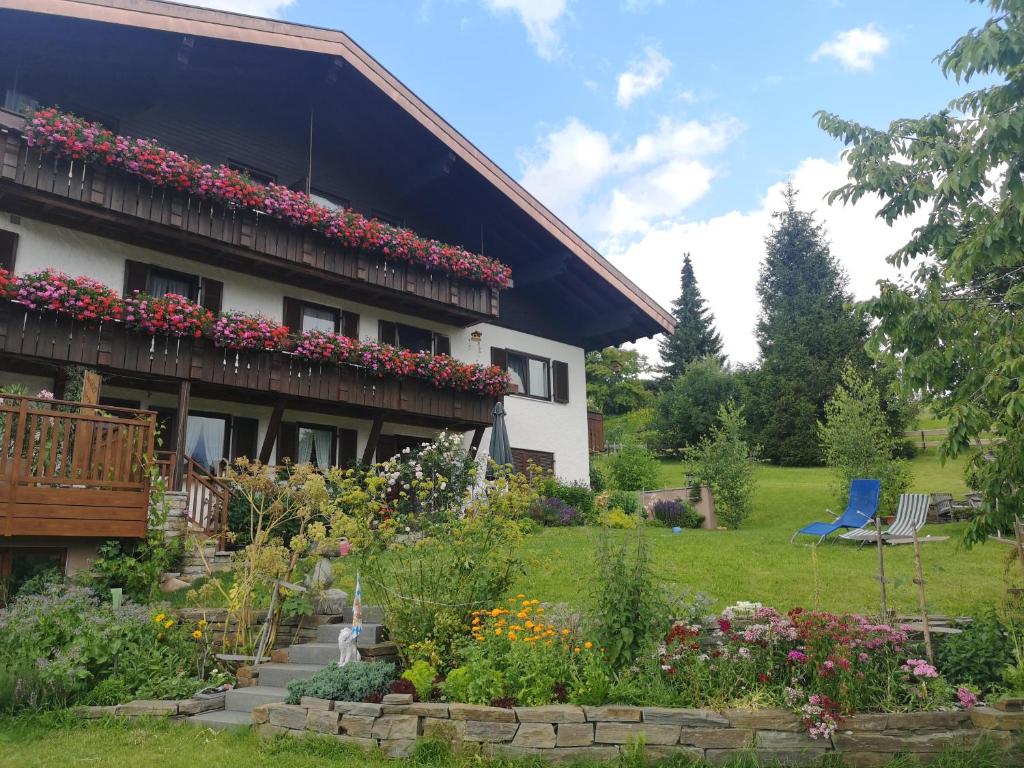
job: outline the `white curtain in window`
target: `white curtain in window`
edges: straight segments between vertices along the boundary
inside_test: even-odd
[[[527,379],[528,359],[520,355],[508,354],[508,372],[510,376],[511,382],[517,386],[520,393],[527,394],[526,389],[524,384]]]
[[[299,428],[298,455],[298,464],[307,463],[311,461],[314,441],[313,430],[305,428]]]
[[[547,362],[530,358],[529,363],[529,376],[530,390],[528,394],[539,397],[549,397],[549,375]]]
[[[192,287],[189,281],[154,272],[151,276],[151,286],[152,294],[156,297],[161,297],[169,293],[172,293],[189,297],[191,292]]]
[[[315,441],[316,457],[316,463],[319,468],[326,468],[330,466],[331,456],[331,444],[333,436],[332,431],[325,429],[317,429],[313,431]]]
[[[212,469],[223,457],[223,450],[225,430],[225,419],[213,417],[196,416],[190,414],[187,419],[186,440],[186,454],[202,466]]]

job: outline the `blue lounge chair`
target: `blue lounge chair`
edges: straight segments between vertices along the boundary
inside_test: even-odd
[[[831,523],[815,522],[797,531],[791,539],[791,544],[799,534],[817,536],[819,544],[828,535],[840,529],[860,529],[871,523],[878,509],[880,490],[880,481],[876,479],[855,479],[851,481],[849,500],[845,511]]]

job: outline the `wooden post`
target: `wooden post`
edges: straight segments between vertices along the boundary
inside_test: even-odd
[[[108,432],[104,435],[104,429],[87,421],[79,421],[75,430],[72,447],[72,475],[81,470],[86,478],[91,476],[92,461],[94,456],[95,442],[115,440],[115,435]],[[82,386],[80,400],[83,405],[78,411],[84,414],[96,414],[96,409],[92,407],[99,403],[103,377],[95,371],[88,370],[83,372]]]
[[[264,439],[259,454],[259,461],[263,464],[268,464],[270,461],[271,454],[278,437],[286,403],[286,399],[282,398],[275,403]]]
[[[365,466],[371,464],[373,461],[380,435],[383,427],[384,418],[381,413],[380,415],[375,416],[362,457],[362,462]]]
[[[929,619],[926,602],[925,583],[921,559],[920,543],[916,527],[913,533],[913,541],[916,576],[914,580],[918,587],[919,601],[922,616],[923,630],[927,657],[930,664],[934,665],[934,654]]]
[[[485,429],[485,427],[477,427],[474,431],[470,446],[468,452],[470,458],[475,460],[480,446]]]
[[[179,384],[177,411],[175,419],[175,438],[172,480],[172,489],[177,491],[182,488],[183,475],[182,470],[186,453],[187,437],[187,426],[190,397],[191,382],[183,379]]]
[[[81,400],[82,403],[95,405],[99,403],[100,399],[102,384],[102,375],[95,371],[88,370],[83,373]]]
[[[1024,521],[1017,517],[1015,517],[1015,522],[1014,527],[1017,545],[1018,557],[1018,561],[1022,572],[1022,576],[1024,576]],[[1024,587],[1024,582],[1022,582],[1022,587]]]
[[[876,515],[875,519],[876,525],[876,534],[878,557],[878,565],[879,569],[878,576],[880,587],[880,599],[881,619],[882,623],[887,623],[888,619],[886,589],[886,581],[884,563],[884,543],[882,535],[881,521],[880,517]]]

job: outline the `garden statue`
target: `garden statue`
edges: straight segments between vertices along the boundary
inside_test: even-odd
[[[345,627],[340,630],[338,638],[339,656],[338,666],[346,666],[347,664],[360,661],[360,656],[357,647],[357,636],[355,636],[351,627]]]

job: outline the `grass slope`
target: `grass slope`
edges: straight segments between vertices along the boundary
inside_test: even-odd
[[[791,534],[810,521],[830,519],[823,510],[839,506],[826,468],[786,468],[759,466],[753,514],[738,531],[685,531],[677,536],[664,528],[649,531],[658,575],[669,585],[705,592],[721,606],[740,600],[754,600],[784,608],[798,605],[833,610],[878,611],[877,551],[838,543],[811,548],[809,537],[790,545]],[[963,525],[928,526],[923,533],[950,537],[948,541],[923,544],[923,558],[930,609],[945,613],[962,613],[997,600],[1006,592],[1005,559],[1008,549],[994,543],[964,550],[960,543]],[[579,529],[551,529],[527,538],[523,549],[528,571],[517,589],[543,600],[578,603],[587,592],[587,578],[598,536],[610,535],[620,540],[635,533]],[[911,546],[886,547],[886,567],[891,583],[889,605],[908,613],[918,609]],[[964,493],[961,466],[952,463],[942,467],[932,453],[914,459],[914,491]],[[678,485],[684,471],[677,461],[662,464],[663,486]]]

